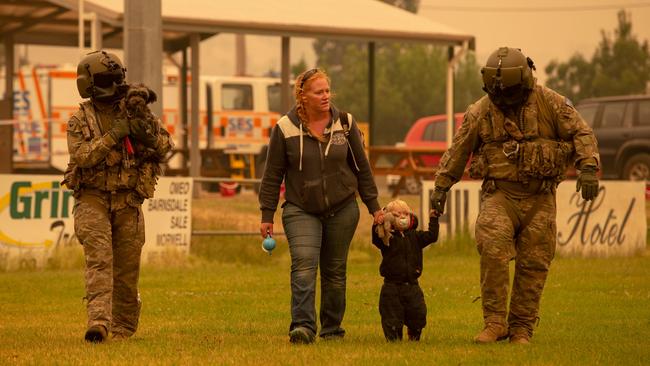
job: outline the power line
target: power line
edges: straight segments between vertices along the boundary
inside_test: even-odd
[[[465,6],[448,6],[442,5],[420,4],[420,8],[424,8],[433,10],[448,11],[481,12],[573,12],[584,11],[607,10],[626,8],[637,8],[650,7],[650,2],[632,2],[625,4],[589,5],[579,6],[558,6],[536,7],[497,7]]]

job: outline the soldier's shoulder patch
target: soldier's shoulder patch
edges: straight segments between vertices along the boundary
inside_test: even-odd
[[[77,113],[75,113],[69,118],[67,126],[68,131],[77,131],[81,129],[82,122],[81,121],[82,116],[81,116]]]
[[[75,116],[73,115],[68,121],[68,128],[71,129],[75,127],[79,122],[79,119]]]
[[[565,96],[564,101],[566,105],[571,107],[574,108],[574,105],[572,101],[567,97],[566,98]]]

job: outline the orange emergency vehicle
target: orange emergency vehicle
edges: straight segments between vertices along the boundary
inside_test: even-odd
[[[249,178],[260,175],[270,131],[280,117],[280,80],[276,78],[250,77],[201,76],[200,81],[199,146],[202,152],[202,175]],[[76,86],[76,69],[73,65],[61,66],[36,65],[19,67],[14,78],[14,120],[0,122],[14,125],[13,158],[14,167],[17,171],[32,172],[63,172],[68,162],[66,127],[68,119],[77,110],[80,100]],[[161,118],[174,140],[178,150],[169,163],[169,171],[181,173],[185,171],[183,163],[188,151],[182,142],[191,141],[189,128],[183,128],[179,112],[180,88],[178,73],[167,73],[163,81],[163,114]],[[209,108],[212,112],[209,119],[207,112]],[[188,95],[191,82],[188,82]]]

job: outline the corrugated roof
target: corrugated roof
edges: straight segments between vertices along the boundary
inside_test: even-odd
[[[197,0],[162,0],[163,36],[168,50],[181,41],[190,33],[202,33],[204,37],[221,32],[308,37],[348,38],[367,41],[420,41],[447,44],[460,44],[466,41],[472,41],[474,37],[450,27],[375,0],[237,0],[233,1]],[[54,0],[44,1],[24,0],[19,2],[0,2],[0,9],[5,25],[0,27],[0,31],[14,33],[16,43],[64,45],[75,46],[77,41],[76,11],[78,0]],[[105,35],[110,34],[105,45],[115,47],[121,44],[121,33],[124,0],[85,0],[85,12],[94,12],[102,22]]]

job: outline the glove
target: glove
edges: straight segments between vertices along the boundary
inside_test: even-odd
[[[437,187],[431,195],[430,200],[431,207],[435,212],[436,215],[439,216],[443,214],[447,197],[447,191],[438,188]]]
[[[125,119],[117,119],[113,121],[112,127],[106,132],[112,137],[115,142],[121,141],[123,137],[128,135],[130,131],[128,121]]]
[[[583,200],[591,200],[597,197],[599,190],[599,186],[598,179],[596,175],[596,170],[597,170],[595,166],[588,165],[581,168],[576,184],[576,192],[581,191]]]
[[[131,119],[130,128],[131,134],[134,138],[148,147],[155,147],[157,141],[157,137],[155,133],[154,134],[155,129],[146,122],[148,121],[141,119]]]

